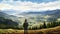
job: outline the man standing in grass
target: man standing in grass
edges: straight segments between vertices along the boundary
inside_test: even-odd
[[[26,18],[25,21],[23,25],[24,29],[24,34],[28,34],[28,23]]]

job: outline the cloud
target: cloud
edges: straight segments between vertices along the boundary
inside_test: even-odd
[[[60,9],[60,1],[57,1],[45,3],[44,2],[42,3],[38,3],[28,2],[16,1],[11,1],[13,0],[7,1],[5,0],[1,2],[0,5],[0,10],[12,10],[10,9],[15,10],[20,10],[21,12],[24,11],[40,11],[51,10]]]

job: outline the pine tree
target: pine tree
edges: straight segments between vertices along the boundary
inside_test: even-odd
[[[46,28],[46,24],[44,20],[43,28]]]
[[[51,23],[47,23],[47,28],[50,28],[51,27]]]
[[[43,28],[41,24],[40,23],[40,28],[38,29],[42,29]]]

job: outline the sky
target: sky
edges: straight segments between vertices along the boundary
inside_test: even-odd
[[[0,0],[0,10],[5,11],[10,11],[7,13],[12,14],[10,13],[14,14],[17,13],[22,12],[35,11],[42,11],[51,10],[60,9],[60,0]],[[11,13],[10,12],[11,10]],[[13,10],[13,13],[12,12]]]

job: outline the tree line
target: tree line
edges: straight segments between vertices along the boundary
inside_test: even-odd
[[[58,26],[60,26],[60,22],[53,21],[48,23],[47,23],[44,21],[42,25],[41,23],[39,27],[36,26],[31,28],[30,26],[29,29],[30,30],[35,30],[39,29],[50,28]]]

